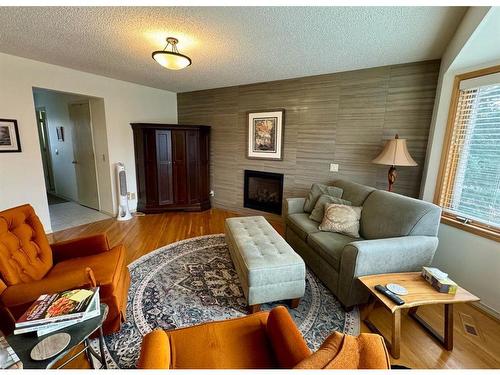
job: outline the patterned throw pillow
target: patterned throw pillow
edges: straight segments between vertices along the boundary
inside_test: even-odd
[[[359,222],[361,215],[362,207],[356,207],[332,203],[332,204],[325,204],[325,211],[323,220],[319,227],[320,231],[326,231],[344,234],[355,238],[359,238],[359,229],[360,225]]]
[[[313,184],[307,197],[304,204],[303,208],[304,212],[311,213],[314,208],[317,201],[321,195],[325,194],[329,195],[333,197],[341,198],[343,193],[343,189],[333,186],[329,186],[322,184],[315,183]]]
[[[313,220],[317,222],[323,221],[325,204],[332,203],[343,205],[351,205],[350,201],[345,200],[325,194],[324,194],[319,197],[316,204],[309,217],[309,219]]]

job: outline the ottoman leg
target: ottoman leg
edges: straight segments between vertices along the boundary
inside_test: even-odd
[[[300,298],[294,298],[296,299],[292,299],[288,300],[290,307],[293,309],[297,308],[300,302]]]
[[[261,307],[261,305],[260,304],[256,304],[254,305],[248,306],[248,313],[251,314],[255,313],[260,311]]]

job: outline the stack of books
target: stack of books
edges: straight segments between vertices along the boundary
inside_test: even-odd
[[[99,287],[90,289],[75,289],[53,294],[47,294],[40,296],[20,318],[16,321],[14,335],[22,334],[35,331],[38,337],[82,322],[100,315]]]
[[[422,273],[422,277],[438,291],[442,293],[456,294],[458,286],[455,282],[448,278],[448,274],[443,272],[437,268],[429,267],[423,267]]]

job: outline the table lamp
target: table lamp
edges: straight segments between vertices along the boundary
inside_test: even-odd
[[[395,138],[387,141],[382,151],[376,158],[372,160],[372,163],[391,166],[388,172],[388,182],[389,184],[388,191],[392,191],[397,175],[395,166],[416,166],[417,164],[409,154],[406,143],[406,139],[400,139],[397,133]]]

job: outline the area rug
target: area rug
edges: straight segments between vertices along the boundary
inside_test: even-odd
[[[198,237],[174,243],[149,253],[129,265],[131,276],[131,284],[128,297],[127,319],[119,332],[105,337],[108,365],[112,368],[135,368],[139,354],[142,337],[155,328],[172,329],[189,326],[205,322],[244,316],[248,307],[229,253],[224,234]],[[289,310],[293,318],[311,349],[316,350],[331,332],[338,331],[356,335],[359,333],[359,313],[357,309],[346,313],[334,296],[311,271],[307,269],[306,278],[306,292],[298,308]],[[269,310],[280,302],[261,306],[263,310]]]

